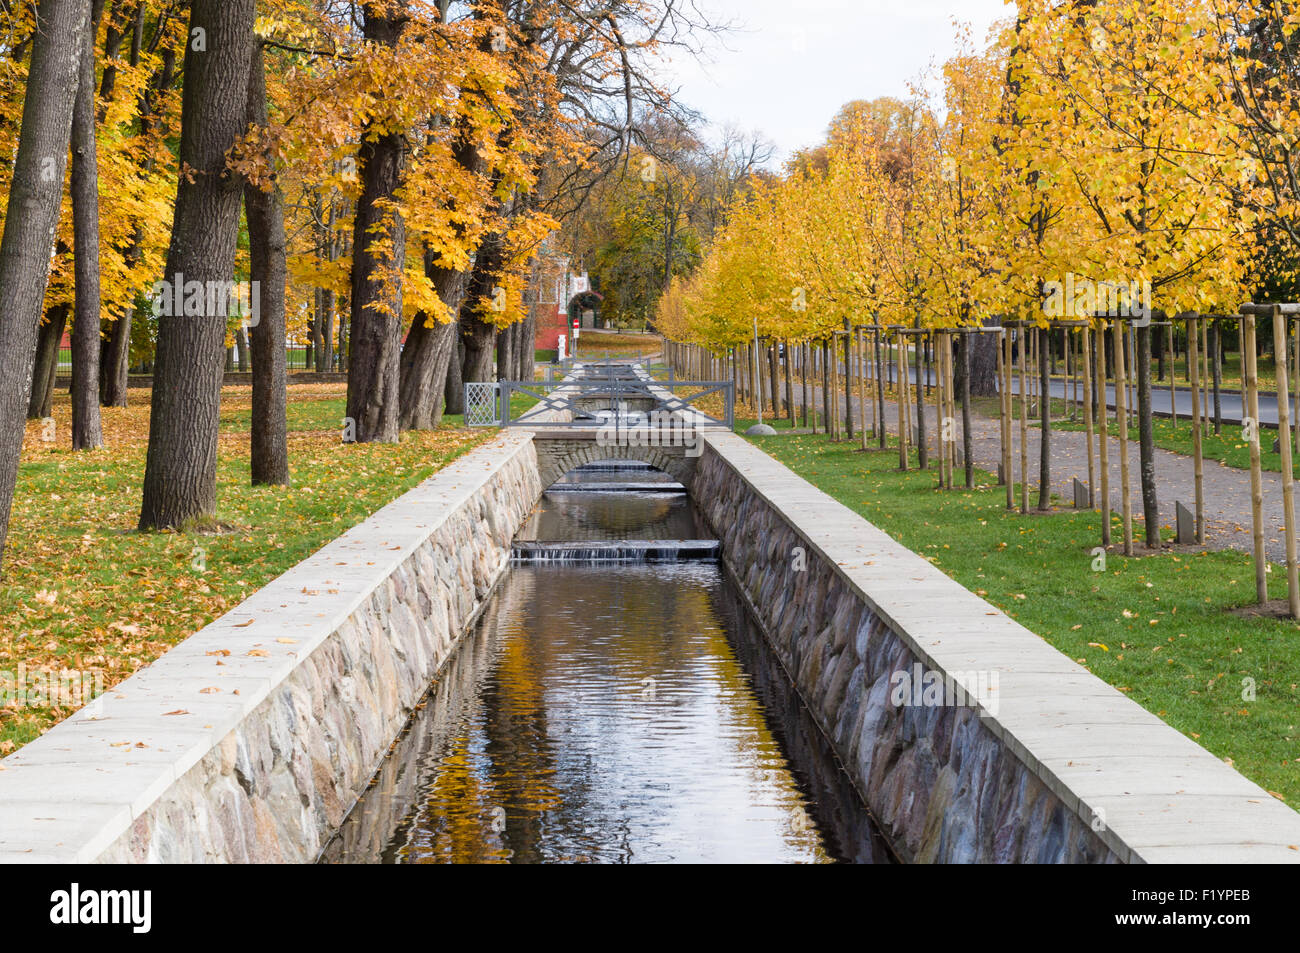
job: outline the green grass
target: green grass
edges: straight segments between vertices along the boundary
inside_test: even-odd
[[[28,425],[0,587],[0,672],[67,669],[101,677],[110,688],[325,544],[493,433],[448,425],[438,431],[405,434],[398,444],[342,444],[340,423],[345,411],[345,385],[305,385],[289,388],[291,487],[249,486],[248,434],[249,388],[225,388],[223,399],[215,532],[136,532],[149,415],[148,392],[131,391],[132,407],[104,409],[106,449],[75,454],[66,445],[71,409],[66,393],[57,396],[54,412],[58,442],[42,443],[40,421]],[[0,708],[0,756],[35,737],[71,711],[55,707]]]
[[[1300,802],[1300,628],[1294,622],[1238,617],[1224,610],[1253,602],[1253,568],[1249,555],[1233,552],[1171,553],[1131,558],[1108,554],[1104,571],[1095,571],[1093,549],[1099,545],[1100,514],[1072,511],[1023,517],[1004,509],[1004,491],[989,474],[978,470],[978,490],[936,491],[934,472],[898,472],[896,450],[863,452],[850,442],[832,444],[823,436],[786,435],[751,439],[760,447],[1068,655],[1270,791],[1282,794],[1292,806]],[[1273,571],[1270,584],[1273,597],[1285,595],[1285,573]],[[1254,680],[1256,700],[1242,699],[1246,679]]]

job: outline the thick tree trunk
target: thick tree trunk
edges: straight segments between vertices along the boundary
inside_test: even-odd
[[[133,304],[123,308],[112,325],[107,340],[103,342],[101,353],[100,384],[100,398],[102,406],[126,407],[129,370],[130,340],[134,309]]]
[[[39,331],[33,374],[33,382],[27,412],[28,419],[43,419],[51,415],[58,365],[59,350],[71,307],[66,304],[59,304],[48,309]]]
[[[173,305],[160,314],[140,529],[180,527],[193,520],[213,517],[216,507],[217,447],[224,344],[228,311],[220,297],[197,308],[187,294],[185,308],[175,309],[175,298],[194,282],[229,288],[233,273],[238,228],[241,180],[226,167],[226,154],[246,130],[245,112],[256,0],[193,0],[189,25],[179,159],[196,173],[179,181],[165,276],[173,285]],[[203,37],[203,49],[196,49],[197,37]]]
[[[998,392],[997,363],[998,342],[997,335],[992,333],[971,334],[970,375],[969,383],[971,396],[988,397],[996,396]],[[997,319],[988,319],[988,323],[997,324]]]
[[[246,183],[244,195],[249,237],[251,283],[259,305],[258,319],[250,328],[252,357],[251,482],[255,485],[287,485],[290,481],[287,445],[287,376],[285,290],[287,278],[286,242],[283,203],[278,186],[272,181],[270,192]],[[260,42],[254,45],[248,83],[247,119],[250,125],[263,127],[268,123],[263,50]]]
[[[71,134],[72,164],[71,186],[74,226],[75,309],[72,340],[72,446],[75,451],[103,447],[100,407],[99,379],[101,354],[98,174],[95,109],[95,38],[104,0],[93,0],[90,25],[85,34]]]
[[[514,380],[525,381],[533,381],[535,372],[535,351],[536,319],[534,313],[530,308],[528,316],[520,326],[519,343],[517,350],[517,365],[514,375]]]
[[[440,425],[444,411],[444,403],[451,404],[447,388],[448,369],[454,362],[459,368],[455,342],[458,328],[455,321],[436,322],[429,328],[429,316],[421,312],[413,320],[401,353],[400,380],[400,429],[433,429]],[[431,280],[440,299],[452,309],[457,309],[463,296],[468,273],[436,267],[434,252],[426,249],[424,259],[426,276]]]
[[[396,442],[399,437],[399,367],[401,343],[402,298],[401,272],[405,243],[405,222],[392,204],[402,181],[405,147],[404,135],[388,133],[364,139],[359,153],[362,188],[354,222],[351,292],[351,358],[348,382],[347,415],[354,424],[356,442]],[[364,6],[366,39],[395,47],[405,26],[404,3],[381,8],[368,4]]]
[[[1158,548],[1160,544],[1160,528],[1155,470],[1152,410],[1151,354],[1151,327],[1147,325],[1136,329],[1137,345],[1136,362],[1140,457],[1140,477],[1145,526],[1147,548]]]
[[[445,397],[445,413],[452,415],[464,414],[465,410],[464,390],[461,369],[463,361],[462,349],[460,345],[460,335],[459,322],[452,322],[450,326],[452,338],[450,348],[444,393]]]
[[[0,404],[0,552],[3,556],[23,437],[38,326],[49,275],[51,247],[59,216],[74,101],[77,93],[80,61],[91,6],[81,0],[39,0],[36,7],[36,28],[23,106],[21,134],[13,163],[8,205],[0,248]]]
[[[496,339],[496,325],[482,318],[478,309],[493,299],[499,269],[504,253],[504,238],[498,233],[486,237],[478,250],[459,313],[460,339],[463,348],[461,374],[463,382],[485,382],[497,380],[494,369],[494,347]]]

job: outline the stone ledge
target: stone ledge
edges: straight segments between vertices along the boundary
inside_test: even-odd
[[[434,674],[474,619],[509,559],[510,540],[540,493],[530,434],[508,433],[462,457],[330,543],[156,661],[7,759],[0,774],[0,862],[127,860],[310,860],[357,797]]]
[[[821,563],[928,668],[938,672],[995,671],[1000,675],[997,712],[981,709],[978,720],[1089,830],[1096,809],[1103,812],[1104,824],[1096,835],[1124,862],[1234,862],[1248,858],[1300,863],[1300,815],[982,599],[751,444],[733,434],[703,434],[710,451],[808,547],[808,561]],[[791,588],[776,578],[770,553],[749,570],[740,565],[735,572],[743,585]],[[788,620],[790,596],[770,594],[768,600]],[[837,686],[833,675],[816,682],[811,671],[800,682]],[[867,740],[840,736],[839,747],[864,745]],[[812,649],[795,644],[805,665]],[[771,541],[747,539],[748,545],[771,548]],[[836,724],[825,724],[834,741]]]

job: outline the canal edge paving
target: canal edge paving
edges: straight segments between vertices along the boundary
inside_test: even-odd
[[[153,663],[3,761],[0,773],[0,862],[251,862],[313,860],[350,810],[454,646],[471,628],[509,561],[512,538],[541,492],[530,434],[507,433],[455,461],[309,557]]]
[[[707,433],[693,493],[723,544],[724,559],[779,657],[857,784],[882,831],[905,860],[934,862],[1108,862],[1131,863],[1300,862],[1300,815],[916,554],[743,439],[729,433]],[[974,672],[996,673],[997,703],[906,705],[891,704],[892,677],[919,664],[944,679]]]

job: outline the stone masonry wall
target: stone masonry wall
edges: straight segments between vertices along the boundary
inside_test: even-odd
[[[1114,862],[1114,855],[1093,831],[983,725],[977,708],[961,706],[896,706],[890,702],[891,675],[909,670],[919,658],[849,585],[842,573],[793,527],[799,513],[782,514],[766,502],[710,444],[698,463],[693,497],[723,543],[724,558],[781,661],[852,776],[881,830],[907,862]],[[807,570],[798,571],[792,553],[803,550]]]
[[[4,761],[0,779],[0,860],[136,862],[313,862],[367,785],[430,683],[475,619],[508,562],[512,537],[541,494],[536,459],[529,434],[509,434],[464,456],[330,544],[85,710]]]

